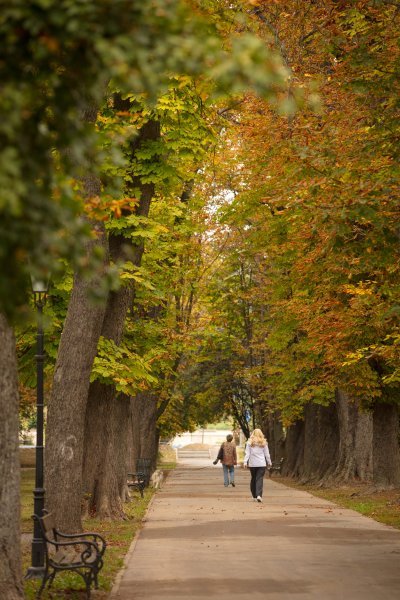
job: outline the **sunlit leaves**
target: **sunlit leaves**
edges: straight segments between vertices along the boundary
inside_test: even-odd
[[[98,352],[93,365],[91,377],[91,381],[97,380],[104,384],[113,385],[117,391],[127,395],[132,395],[156,382],[155,378],[151,373],[151,366],[148,360],[129,349],[123,345],[117,345],[110,339],[101,338],[98,347]]]
[[[251,382],[254,393],[271,409],[279,408],[287,422],[300,416],[305,402],[328,403],[339,384],[366,407],[378,399],[398,401],[398,357],[396,337],[399,320],[399,260],[398,227],[399,218],[398,119],[397,87],[399,59],[397,40],[398,21],[393,7],[386,3],[357,3],[357,7],[311,4],[306,14],[297,14],[289,0],[277,11],[268,3],[258,3],[264,20],[275,33],[275,42],[298,80],[319,78],[323,113],[300,110],[292,120],[278,117],[263,101],[248,97],[236,108],[236,119],[227,130],[228,146],[221,151],[225,161],[216,162],[218,175],[226,179],[218,220],[233,242],[225,248],[223,264],[215,270],[215,295],[209,306],[211,318],[230,340],[229,357],[241,359],[240,378]],[[254,285],[247,291],[239,275],[238,256],[246,265],[246,269],[253,272]],[[251,342],[247,343],[249,329],[246,319],[251,323]],[[210,243],[222,243],[215,233]]]

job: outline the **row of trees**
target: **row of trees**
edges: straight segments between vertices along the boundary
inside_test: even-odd
[[[226,2],[130,1],[83,3],[76,0],[17,2],[2,9],[0,28],[3,39],[1,118],[0,285],[0,378],[2,419],[0,442],[0,593],[10,600],[22,598],[19,527],[18,400],[17,353],[21,372],[23,401],[29,402],[32,373],[33,337],[30,323],[29,274],[46,278],[51,270],[53,285],[46,314],[47,322],[49,399],[46,438],[46,504],[63,530],[80,531],[82,511],[105,518],[122,517],[126,473],[136,455],[156,457],[159,418],[169,432],[192,417],[179,396],[173,399],[179,367],[182,362],[199,277],[200,245],[204,199],[194,192],[195,183],[221,129],[215,103],[218,96],[241,92],[249,86],[272,98],[285,82],[286,70],[280,58],[252,31],[245,4],[232,7]]]
[[[399,359],[398,91],[397,3],[381,0],[353,2],[229,2],[214,0],[188,5],[180,2],[97,2],[95,6],[73,1],[20,3],[6,9],[0,26],[6,41],[1,106],[7,117],[2,120],[1,204],[0,375],[1,394],[0,479],[0,591],[12,600],[22,597],[18,530],[18,357],[24,415],[32,398],[34,340],[29,303],[28,268],[43,277],[51,270],[53,285],[46,310],[49,396],[46,441],[46,503],[63,530],[80,531],[84,514],[120,519],[127,493],[125,481],[136,457],[156,458],[159,437],[230,414],[247,434],[257,424],[266,431],[275,457],[284,452],[286,473],[308,480],[359,478],[396,486],[400,479],[398,428]],[[268,99],[248,92],[249,85]]]
[[[214,232],[209,244],[222,252],[209,281],[204,301],[209,318],[201,334],[203,363],[197,364],[194,392],[224,403],[246,430],[245,410],[252,410],[254,424],[264,427],[275,455],[286,457],[285,472],[306,481],[362,479],[383,486],[400,484],[399,423],[399,234],[399,88],[398,3],[377,2],[292,3],[257,3],[254,12],[262,28],[269,29],[295,84],[301,86],[311,79],[318,82],[322,111],[304,109],[289,117],[281,116],[261,99],[248,96],[230,112],[215,196],[222,199],[220,209],[213,216]],[[210,172],[210,181],[214,186],[215,176]]]

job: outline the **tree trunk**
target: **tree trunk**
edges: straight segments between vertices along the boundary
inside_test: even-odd
[[[60,342],[47,416],[45,463],[46,508],[54,514],[59,529],[68,532],[82,531],[81,515],[83,446],[85,414],[91,371],[97,348],[105,311],[104,303],[95,303],[88,296],[89,289],[97,285],[97,281],[87,281],[75,276],[74,285]],[[88,249],[88,254],[96,247],[106,248],[106,239],[103,231]]]
[[[263,419],[263,429],[268,441],[269,449],[272,461],[280,460],[284,455],[284,435],[282,423],[280,417],[279,411],[267,414]]]
[[[298,421],[288,427],[284,447],[284,456],[285,460],[283,464],[282,474],[291,477],[298,478],[302,475],[304,467],[304,440],[305,428],[304,421]]]
[[[397,405],[381,402],[377,402],[373,411],[373,479],[375,484],[380,488],[392,488],[400,485],[400,461],[399,438],[399,410]]]
[[[151,460],[151,470],[154,471],[157,463],[158,447],[157,414],[158,404],[157,399],[157,395],[149,391],[139,393],[132,401],[133,411],[137,416],[139,412],[139,417],[134,424],[136,430],[134,436],[138,440],[137,449],[138,453],[136,458],[147,458]]]
[[[9,600],[19,600],[23,598],[20,549],[20,474],[18,428],[18,396],[17,365],[14,335],[4,316],[0,313],[0,412],[1,416],[0,423],[0,563],[0,597]]]
[[[121,518],[123,514],[122,502],[125,496],[126,485],[129,423],[129,399],[121,394],[117,395],[114,387],[96,382],[90,387],[85,420],[85,463],[83,469],[84,489],[88,512],[101,518]],[[125,319],[132,306],[134,297],[134,289],[132,285],[128,285],[110,294],[101,334],[104,338],[113,340],[118,346],[123,338]],[[109,241],[111,258],[116,262],[122,260],[129,260],[136,266],[140,266],[144,248],[143,240],[132,248],[124,236],[111,235]],[[141,183],[140,178],[136,177],[132,184],[134,190],[140,189],[140,199],[136,214],[147,218],[155,188],[153,183]],[[160,134],[160,124],[156,121],[150,121],[143,126],[131,147],[132,159],[143,144],[159,139]]]
[[[129,399],[122,394],[116,396],[114,387],[95,382],[90,387],[87,416],[91,423],[86,425],[85,444],[85,455],[83,469],[84,492],[85,502],[83,506],[84,513],[104,519],[122,518],[124,514],[122,502],[125,498],[127,438],[128,428],[120,425],[129,421]]]
[[[88,292],[99,287],[104,274],[104,267],[108,262],[108,252],[107,241],[103,225],[99,223],[91,223],[94,231],[94,240],[87,245],[87,256],[91,257],[100,249],[103,253],[103,264],[94,278],[89,281],[79,276],[75,276],[73,289],[60,342],[47,415],[45,461],[46,508],[54,514],[59,528],[67,532],[82,532],[81,510],[82,499],[82,479],[83,445],[85,414],[91,371],[96,352],[105,312],[105,302],[91,300]],[[98,197],[101,192],[101,182],[97,176],[88,172],[83,179],[86,198]],[[97,118],[97,107],[86,105],[82,117],[85,122],[94,124]]]
[[[327,479],[337,482],[347,482],[353,480],[372,481],[372,413],[361,412],[355,403],[350,402],[345,392],[341,389],[337,389],[335,395],[340,437],[339,441],[338,462],[335,470]]]
[[[141,437],[140,433],[141,429],[141,418],[143,402],[140,401],[143,393],[139,393],[135,396],[130,398],[130,422],[128,442],[127,471],[131,473],[136,472],[136,460],[141,457]]]
[[[130,399],[123,394],[117,394],[114,386],[94,382],[90,386],[86,412],[84,448],[83,480],[85,501],[84,512],[106,519],[119,518],[124,517],[122,502],[125,496],[126,472],[126,459],[128,447],[129,417]],[[133,290],[131,286],[122,288],[117,292],[111,293],[109,300],[101,334],[108,339],[112,339],[116,344],[120,344],[123,335],[125,318],[133,300]]]
[[[305,408],[305,424],[304,469],[302,475],[302,482],[318,482],[333,472],[336,468],[338,459],[339,439],[339,430],[336,404],[332,403],[327,407],[316,404],[310,403]]]

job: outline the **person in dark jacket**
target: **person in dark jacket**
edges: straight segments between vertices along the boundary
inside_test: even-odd
[[[231,485],[235,488],[234,473],[234,467],[237,463],[236,447],[231,434],[227,434],[226,441],[221,445],[217,457],[213,464],[217,464],[220,459],[223,467],[224,481],[224,486],[227,487]]]

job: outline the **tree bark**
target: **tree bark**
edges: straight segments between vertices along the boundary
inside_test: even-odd
[[[154,471],[157,465],[158,445],[157,414],[158,406],[157,395],[149,391],[139,393],[131,400],[132,446],[133,450],[132,465],[134,471],[136,467],[136,460],[139,458],[147,458],[151,460],[151,470]]]
[[[84,494],[85,498],[84,511],[105,519],[120,518],[124,515],[122,503],[126,481],[126,463],[129,423],[129,398],[123,394],[117,394],[114,386],[95,382],[90,385],[86,412],[85,427],[83,476]],[[133,290],[131,286],[122,288],[117,292],[110,294],[101,335],[108,339],[112,339],[116,344],[120,344],[123,336],[125,318],[133,300]]]
[[[82,472],[85,413],[92,366],[95,357],[105,311],[104,303],[95,303],[89,297],[89,289],[97,285],[97,281],[88,281],[76,276],[59,347],[47,417],[45,461],[46,508],[54,514],[58,527],[65,532],[82,532],[81,512],[82,496]],[[95,247],[101,246],[106,251],[106,239],[103,231],[87,250],[89,255]]]
[[[339,439],[339,429],[337,413],[335,404],[332,403],[327,407],[310,403],[305,408],[305,423],[304,468],[301,478],[303,483],[310,482],[319,482],[324,478],[330,475],[336,468],[338,459]]]
[[[23,596],[21,568],[20,547],[20,475],[18,429],[18,396],[17,365],[14,335],[4,316],[0,313],[0,469],[0,597],[9,600],[21,600]]]
[[[67,532],[82,532],[81,510],[82,498],[82,476],[84,421],[91,372],[106,308],[105,301],[95,301],[89,297],[89,291],[99,287],[104,273],[104,268],[108,261],[108,248],[106,235],[102,223],[92,223],[94,238],[87,246],[86,253],[89,258],[100,249],[103,254],[103,262],[98,272],[90,281],[75,274],[73,289],[60,341],[47,416],[45,458],[46,508],[54,514],[59,528]],[[101,182],[96,174],[87,173],[82,180],[86,198],[101,196]],[[97,117],[97,107],[87,104],[83,109],[82,118],[85,122],[95,124]]]
[[[84,494],[87,500],[86,507],[90,514],[109,519],[120,518],[124,515],[122,503],[125,496],[126,485],[130,403],[128,397],[117,393],[114,387],[96,382],[90,386],[85,423],[85,462],[83,468]],[[113,340],[116,344],[120,344],[123,338],[125,319],[134,301],[134,289],[132,285],[128,285],[110,294],[101,333],[104,338]],[[142,241],[132,248],[124,236],[112,235],[109,241],[111,258],[116,262],[124,259],[129,260],[136,266],[140,266],[144,248]],[[142,145],[158,139],[160,135],[160,124],[156,121],[149,121],[142,128],[138,136],[132,144],[131,150],[133,159]],[[140,199],[136,213],[140,216],[148,216],[149,211],[155,188],[153,183],[142,184],[139,178],[134,178],[133,187],[140,190]]]
[[[338,461],[335,471],[326,479],[336,482],[347,482],[352,480],[371,481],[373,472],[372,467],[372,414],[367,412],[361,412],[356,404],[350,401],[343,390],[337,389],[335,393],[335,397],[340,435],[339,440]]]
[[[272,461],[280,460],[284,455],[284,435],[282,423],[280,416],[279,411],[274,411],[273,413],[269,413],[263,417],[263,429],[268,441],[271,458]]]
[[[304,467],[304,451],[305,429],[304,421],[298,421],[288,427],[284,447],[284,456],[285,460],[283,464],[282,475],[298,478],[302,475]]]
[[[373,412],[373,479],[375,484],[380,488],[391,488],[400,486],[400,472],[399,425],[399,410],[397,405],[380,402],[375,405]]]
[[[83,513],[92,516],[97,516],[103,519],[123,518],[124,514],[122,502],[125,498],[126,472],[127,435],[128,431],[127,427],[121,425],[129,421],[129,401],[124,394],[115,395],[115,390],[113,386],[107,386],[95,381],[90,387],[89,401],[87,407],[87,416],[91,424],[86,423],[85,434],[85,455],[83,467],[84,500]]]

